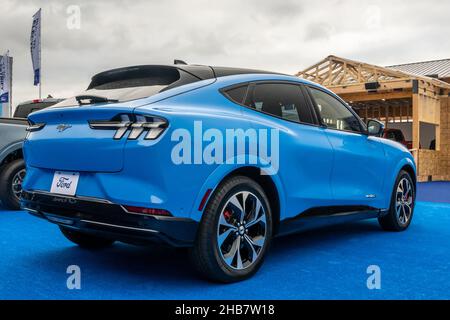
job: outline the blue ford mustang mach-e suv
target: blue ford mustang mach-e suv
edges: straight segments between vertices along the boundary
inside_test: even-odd
[[[383,130],[383,124],[373,119],[366,125],[342,99],[319,85],[291,76],[255,70],[176,64],[137,66],[110,70],[94,76],[87,90],[48,109],[31,114],[24,149],[27,170],[21,202],[24,209],[59,226],[63,234],[74,243],[87,248],[108,246],[117,241],[135,244],[160,243],[189,248],[194,265],[209,279],[224,282],[238,281],[252,276],[261,265],[273,237],[315,227],[358,219],[377,218],[384,230],[401,231],[408,227],[413,215],[416,185],[415,163],[407,149],[400,144],[380,137]]]

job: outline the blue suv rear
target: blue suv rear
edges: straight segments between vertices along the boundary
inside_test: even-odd
[[[27,174],[23,184],[22,207],[31,213],[58,225],[65,237],[83,247],[103,247],[118,241],[135,244],[159,243],[190,248],[193,263],[207,278],[224,282],[242,280],[254,274],[261,265],[273,237],[319,226],[358,219],[377,218],[385,230],[404,231],[412,220],[415,196],[415,165],[411,154],[400,144],[380,138],[384,125],[371,120],[367,127],[347,104],[328,90],[318,85],[290,76],[254,70],[188,65],[159,66],[151,65],[116,69],[97,74],[85,92],[45,110],[33,113],[29,118],[30,124],[24,147]]]

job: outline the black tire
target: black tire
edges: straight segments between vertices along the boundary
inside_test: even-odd
[[[65,237],[72,242],[83,248],[90,249],[99,249],[111,246],[115,241],[115,240],[104,238],[89,234],[80,232],[66,227],[60,226],[60,230]]]
[[[379,223],[382,228],[387,231],[402,231],[406,230],[409,226],[412,220],[414,211],[416,194],[415,186],[413,182],[412,178],[408,172],[402,170],[397,177],[392,191],[390,207],[387,213],[383,216],[378,218]],[[400,216],[396,212],[397,199],[398,200],[402,198],[397,192],[398,185],[405,179],[408,181],[411,187],[411,194],[410,214],[406,222],[402,222]],[[398,211],[403,214],[401,210]]]
[[[249,278],[256,273],[261,266],[271,241],[273,226],[271,209],[268,199],[260,185],[254,181],[244,176],[236,176],[228,179],[220,184],[208,203],[202,217],[194,246],[190,250],[190,255],[192,262],[201,275],[212,281],[227,283],[239,281]],[[229,199],[240,192],[251,192],[254,202],[256,197],[264,209],[263,214],[265,214],[265,226],[261,229],[265,230],[264,244],[258,248],[258,253],[257,258],[247,259],[247,265],[242,269],[236,269],[226,263],[218,245],[219,219]],[[234,232],[229,233],[234,239],[246,237]],[[247,240],[241,240],[237,243],[242,243],[239,250],[239,258],[244,244],[248,246],[249,242],[243,243]],[[253,210],[252,216],[255,217],[255,210]]]
[[[20,202],[19,198],[13,191],[13,181],[17,178],[17,174],[21,173],[25,169],[25,165],[23,159],[16,159],[6,164],[1,168],[0,177],[0,199],[2,203],[7,209],[14,210],[20,210]],[[21,185],[18,190],[20,193],[21,189]]]

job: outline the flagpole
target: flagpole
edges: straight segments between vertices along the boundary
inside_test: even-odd
[[[33,15],[33,20],[30,38],[30,42],[31,54],[32,61],[34,74],[34,83],[33,81],[34,86],[40,85],[38,90],[39,94],[39,99],[43,98],[42,97],[42,59],[41,55],[42,51],[41,38],[42,31],[41,30],[41,19],[42,13],[41,8]]]
[[[13,73],[13,58],[8,55],[9,63],[10,85],[9,83],[9,117],[13,117],[13,116],[12,91]]]
[[[40,19],[39,36],[39,40],[40,38],[39,45],[39,56],[40,60],[39,83],[39,99],[41,99],[42,81],[42,56],[41,52],[42,42],[42,12],[40,8]]]

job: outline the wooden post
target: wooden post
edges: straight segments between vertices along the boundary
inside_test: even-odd
[[[436,125],[435,130],[435,149],[436,151],[440,151],[441,149],[440,145],[441,141],[440,142],[441,130],[441,125]]]
[[[436,151],[441,151],[441,130],[443,122],[443,116],[441,115],[442,111],[441,97],[437,101],[437,111],[438,115],[437,120],[438,125],[436,127],[435,136],[436,134],[435,141]],[[442,153],[440,153],[440,156],[442,156]]]
[[[385,108],[385,127],[388,128],[389,116],[389,105],[386,105]]]
[[[420,126],[419,111],[420,97],[418,93],[413,93],[412,102],[412,116],[413,120],[412,127],[412,135],[413,149],[418,150],[415,154],[415,159],[417,167],[420,167],[419,166],[418,158],[419,158],[420,136]],[[418,168],[416,169],[419,170]]]

